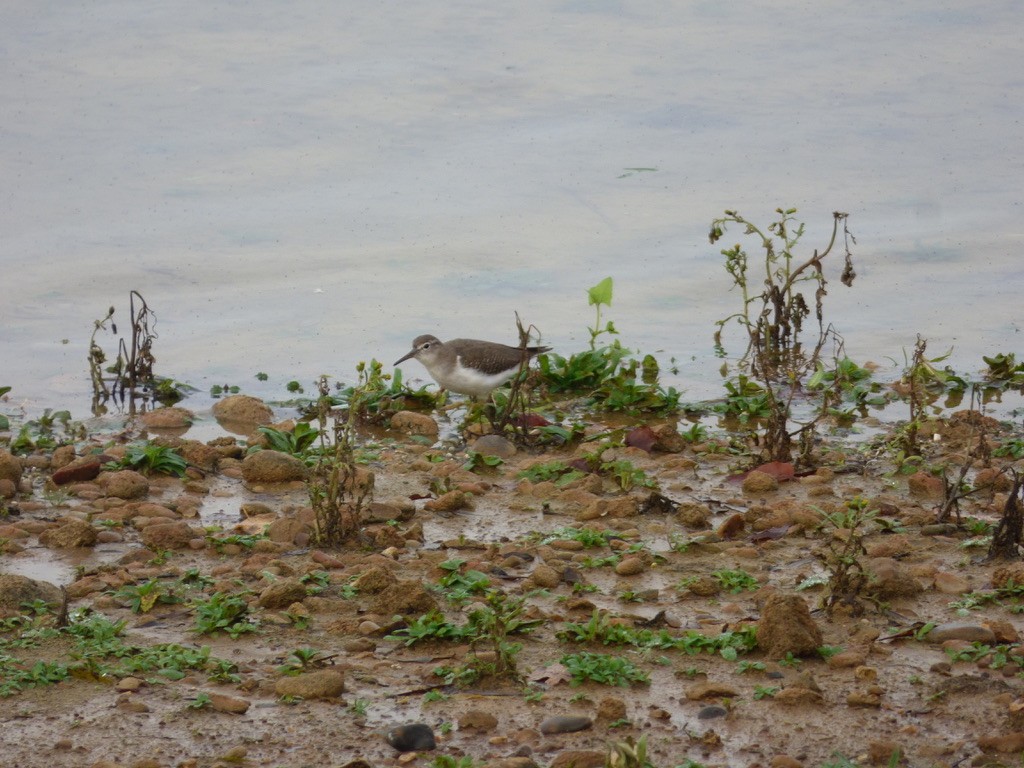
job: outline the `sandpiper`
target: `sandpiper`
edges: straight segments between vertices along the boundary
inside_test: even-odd
[[[516,347],[486,341],[467,339],[455,339],[444,343],[432,335],[421,335],[414,340],[411,351],[395,362],[395,366],[410,358],[414,358],[421,362],[441,388],[476,398],[485,398],[494,389],[508,380],[519,370],[521,363],[539,354],[549,351],[551,347],[541,346]]]

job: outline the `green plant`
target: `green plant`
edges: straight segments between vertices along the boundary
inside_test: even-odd
[[[787,652],[784,658],[780,659],[777,663],[781,666],[790,667],[794,668],[798,666],[802,663],[801,659],[795,657],[792,652]]]
[[[577,468],[567,465],[564,461],[554,460],[531,466],[519,472],[518,477],[527,479],[535,483],[553,481],[557,487],[564,487],[576,479],[584,477],[586,473]]]
[[[822,645],[817,648],[817,652],[822,659],[827,660],[833,656],[843,652],[844,648],[841,646],[836,646]]]
[[[499,456],[485,455],[473,450],[467,450],[467,460],[463,467],[464,470],[475,472],[490,470],[494,469],[505,462]]]
[[[333,656],[326,656],[320,651],[313,648],[308,647],[294,649],[284,663],[278,667],[278,671],[285,675],[296,675],[317,668],[323,667]]]
[[[251,621],[248,615],[248,604],[242,596],[221,592],[217,592],[206,599],[201,598],[193,603],[196,630],[202,634],[212,634],[218,631],[223,631],[236,640],[241,634],[255,631],[256,627]]]
[[[627,659],[614,655],[585,652],[562,655],[560,662],[570,673],[572,685],[580,685],[588,681],[606,685],[627,686],[634,682],[649,684],[649,676]]]
[[[315,595],[319,594],[329,587],[331,583],[329,573],[322,570],[318,570],[307,573],[300,577],[300,582],[306,584],[306,590],[308,595]]]
[[[642,487],[653,488],[657,487],[656,482],[652,479],[641,469],[636,467],[629,460],[615,460],[617,461],[606,462],[601,465],[602,472],[609,473],[622,491],[627,492],[638,486]]]
[[[363,718],[367,716],[369,706],[369,702],[367,700],[360,698],[356,698],[348,705],[348,711],[355,717]]]
[[[147,613],[158,603],[170,604],[179,603],[183,600],[175,592],[174,587],[162,583],[156,579],[151,579],[141,584],[125,585],[114,593],[114,597],[129,602],[129,606],[134,613]]]
[[[200,691],[188,705],[188,708],[197,710],[207,708],[213,704],[209,694]]]
[[[461,604],[468,600],[471,596],[486,593],[491,585],[491,579],[485,574],[476,570],[461,571],[461,567],[465,564],[465,560],[453,559],[440,563],[438,567],[446,572],[438,581],[438,587],[446,596],[449,601],[456,604]]]
[[[732,594],[737,594],[744,591],[755,591],[761,587],[756,578],[742,570],[730,570],[726,569],[713,572],[712,577],[716,579],[721,587]]]
[[[838,604],[843,605],[854,614],[858,614],[863,610],[859,599],[869,585],[869,576],[860,559],[867,554],[862,542],[877,514],[877,510],[868,509],[868,502],[859,496],[845,502],[845,509],[831,513],[818,509],[825,523],[834,529],[844,531],[842,536],[829,534],[822,557],[828,576],[827,588],[822,605],[830,615]]]
[[[173,448],[148,443],[128,445],[124,457],[116,461],[111,462],[106,465],[106,469],[133,469],[147,475],[157,473],[183,477],[188,467],[186,460]]]
[[[766,670],[766,665],[762,662],[757,662],[746,660],[741,660],[737,666],[737,674],[744,674],[748,672],[761,672]]]
[[[423,699],[424,703],[430,703],[448,700],[451,696],[435,689],[431,689],[424,694]]]
[[[306,459],[310,449],[316,441],[320,433],[318,429],[311,427],[309,423],[300,421],[289,431],[266,426],[258,426],[258,431],[266,437],[269,449]]]
[[[772,698],[780,689],[777,687],[763,686],[757,685],[754,690],[753,697],[756,700],[760,700],[766,698]]]

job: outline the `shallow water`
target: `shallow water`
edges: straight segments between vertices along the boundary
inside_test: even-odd
[[[827,242],[832,210],[849,211],[859,278],[851,291],[832,278],[826,310],[854,359],[898,362],[920,332],[936,355],[952,346],[957,369],[979,370],[981,354],[1020,350],[1021,135],[1024,9],[1014,2],[827,5],[806,3],[582,2],[567,1],[496,7],[467,3],[385,3],[366,9],[342,5],[207,4],[182,15],[175,7],[121,2],[75,6],[40,1],[8,9],[0,36],[4,189],[0,194],[0,381],[28,411],[63,406],[82,418],[89,410],[86,352],[93,325],[113,303],[125,328],[129,289],[139,289],[157,314],[156,372],[207,390],[213,384],[234,384],[253,394],[281,397],[288,379],[309,383],[321,372],[349,380],[359,359],[396,360],[420,332],[515,341],[515,310],[563,354],[583,347],[592,315],[584,290],[608,274],[615,278],[614,320],[624,343],[681,363],[676,383],[693,399],[720,395],[712,344],[713,322],[738,308],[717,252],[705,239],[710,219],[731,207],[764,224],[778,205],[797,206],[807,222],[806,254]],[[426,376],[414,363],[406,375]]]

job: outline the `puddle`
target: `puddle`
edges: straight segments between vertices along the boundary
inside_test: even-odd
[[[58,586],[65,586],[76,580],[76,570],[80,568],[92,568],[115,561],[134,547],[126,543],[103,544],[91,549],[73,550],[55,550],[41,546],[29,547],[16,555],[3,556],[0,568],[3,572],[48,582]]]

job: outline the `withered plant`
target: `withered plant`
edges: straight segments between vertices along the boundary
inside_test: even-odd
[[[372,499],[373,476],[369,471],[358,467],[355,456],[356,424],[361,408],[360,398],[364,395],[357,386],[348,399],[348,407],[343,413],[334,410],[330,387],[326,376],[321,376],[317,383],[318,391],[316,415],[319,425],[319,452],[307,484],[311,505],[315,513],[314,542],[319,546],[340,547],[356,538],[361,531],[361,515],[363,507]]]
[[[850,287],[855,277],[850,246],[856,240],[847,228],[848,213],[834,212],[832,235],[826,247],[802,261],[796,258],[794,251],[804,232],[804,224],[793,221],[794,208],[776,210],[779,218],[763,230],[735,211],[726,211],[724,216],[712,222],[709,239],[713,244],[723,237],[727,226],[737,224],[744,228],[744,234],[753,237],[763,253],[763,281],[759,282],[748,263],[748,254],[740,243],[722,251],[726,270],[742,293],[742,304],[739,310],[716,323],[715,342],[718,353],[724,357],[723,332],[728,324],[738,323],[746,334],[747,347],[737,363],[740,372],[756,382],[763,391],[768,413],[759,417],[764,430],[760,437],[761,461],[791,461],[793,440],[799,435],[802,459],[808,460],[815,426],[825,412],[822,408],[810,421],[792,426],[793,400],[802,387],[802,381],[815,369],[827,340],[838,337],[830,325],[825,325],[823,304],[828,287],[822,262],[832,252],[841,231],[844,245],[844,260],[840,281]],[[811,305],[804,295],[807,287],[812,287],[814,312],[818,327],[815,341],[808,346],[802,339],[805,321],[811,315]]]

